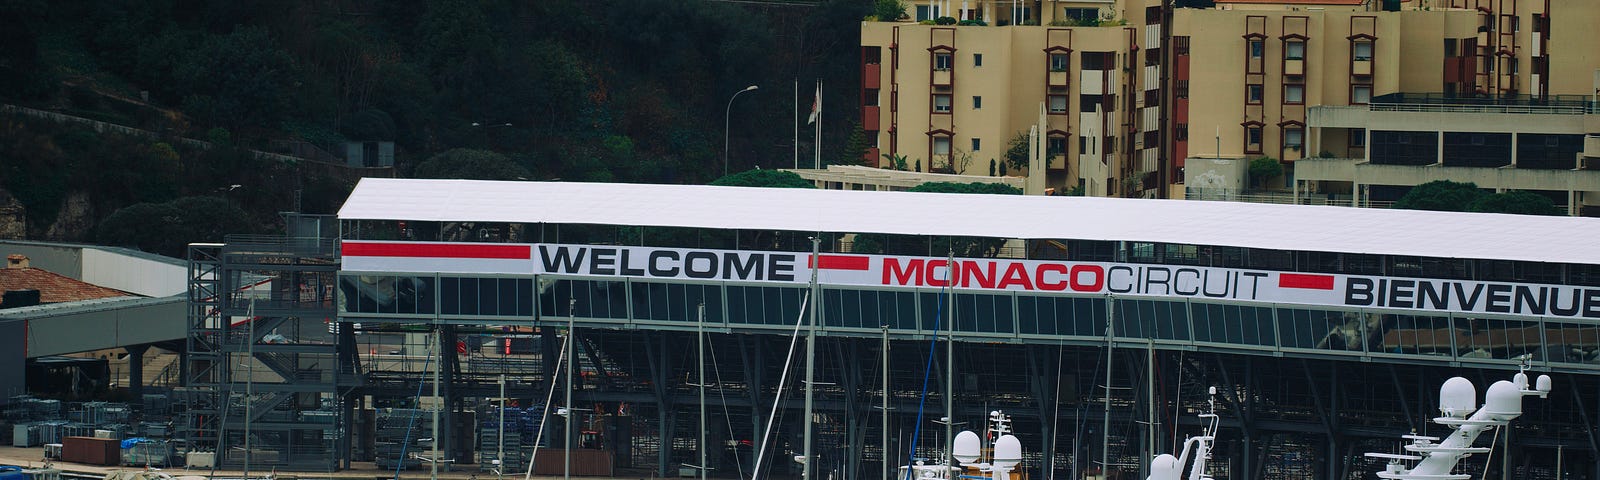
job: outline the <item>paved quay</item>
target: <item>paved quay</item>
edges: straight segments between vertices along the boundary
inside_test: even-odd
[[[270,474],[278,479],[308,480],[321,479],[344,479],[385,480],[397,478],[392,470],[379,470],[373,462],[354,462],[352,468],[333,472],[276,472],[269,470],[251,470],[251,478],[263,478]],[[85,478],[104,478],[107,474],[117,471],[140,471],[144,468],[128,466],[109,467],[58,461],[51,461],[48,466],[62,470],[64,477]],[[9,447],[0,447],[0,465],[12,465],[30,468],[38,468],[46,465],[42,447],[21,448]],[[174,477],[197,476],[201,477],[239,479],[244,478],[243,471],[219,469],[174,467],[157,470]],[[437,478],[453,480],[496,480],[494,472],[481,472],[476,464],[463,464],[449,470],[441,469]],[[402,480],[416,480],[432,478],[428,468],[402,471],[398,478]],[[648,474],[636,476],[591,477],[575,477],[595,480],[644,480],[659,478]],[[532,476],[537,480],[562,480],[562,476]],[[508,473],[506,479],[523,479],[522,472]]]

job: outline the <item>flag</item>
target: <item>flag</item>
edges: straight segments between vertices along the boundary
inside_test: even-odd
[[[808,124],[813,124],[817,121],[821,108],[821,96],[820,83],[819,81],[810,114],[808,118]]]

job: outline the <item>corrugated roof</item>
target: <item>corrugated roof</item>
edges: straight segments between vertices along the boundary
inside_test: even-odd
[[[1158,242],[1271,249],[1592,264],[1600,265],[1600,252],[1591,239],[1600,238],[1600,219],[1202,201],[996,195],[979,197],[957,194],[667,185],[363,178],[339,211],[340,219],[590,224],[972,236],[1032,239],[1068,239]]]
[[[39,305],[0,310],[0,320],[27,319],[35,319],[77,314],[90,313],[121,309],[139,306],[188,301],[185,295],[166,297],[136,297],[132,296],[110,297]]]

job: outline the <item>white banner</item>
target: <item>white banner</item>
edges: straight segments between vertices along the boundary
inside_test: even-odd
[[[1269,271],[1197,266],[1000,259],[955,259],[878,255],[822,254],[816,263],[819,283],[825,286],[885,287],[950,287],[962,290],[1065,292],[1080,294],[1117,294],[1284,303],[1331,307],[1380,307],[1419,310],[1419,314],[1451,312],[1600,319],[1600,289],[1569,286]],[[472,273],[464,270],[483,267],[480,273],[551,274],[672,280],[703,280],[808,284],[812,271],[809,253],[555,244],[468,244],[345,241],[342,267],[348,271]]]

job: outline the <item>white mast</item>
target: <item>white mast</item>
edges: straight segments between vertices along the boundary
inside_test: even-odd
[[[802,475],[801,480],[811,480],[812,466],[814,462],[812,447],[812,426],[814,418],[814,390],[813,386],[815,365],[815,336],[817,325],[817,302],[813,301],[809,306],[809,312],[810,320],[808,328],[806,341],[807,357],[805,385],[806,386],[803,421],[804,428],[803,441]],[[814,298],[818,291],[818,283],[820,238],[812,236],[811,277],[811,292]]]

